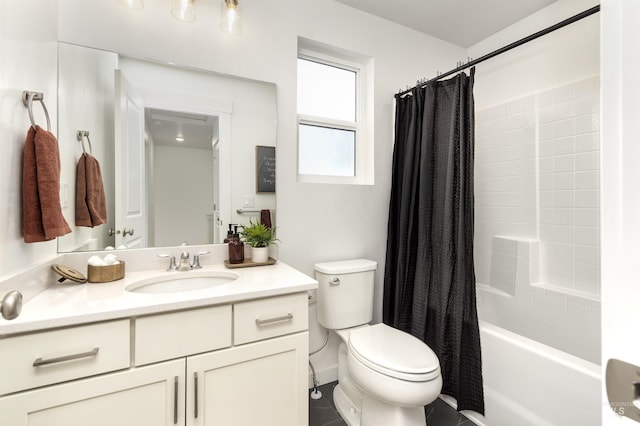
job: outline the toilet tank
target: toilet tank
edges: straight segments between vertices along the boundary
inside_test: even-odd
[[[374,276],[377,265],[375,261],[364,259],[349,260],[321,263],[315,264],[315,277],[318,282],[317,297],[317,319],[322,326],[328,329],[342,329],[365,324],[371,321],[373,312]]]

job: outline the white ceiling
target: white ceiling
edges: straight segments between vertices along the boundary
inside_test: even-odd
[[[341,3],[383,18],[424,33],[466,48],[478,42],[552,3],[557,0],[335,0]]]
[[[212,143],[218,136],[218,118],[211,116],[145,108],[145,122],[147,135],[152,139],[155,145],[175,146],[205,149],[212,149]],[[184,140],[182,143],[175,140],[180,135]]]

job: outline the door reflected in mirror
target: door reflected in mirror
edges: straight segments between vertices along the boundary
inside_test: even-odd
[[[101,250],[108,246],[134,248],[222,242],[229,224],[243,224],[258,217],[261,209],[275,210],[275,193],[256,192],[255,146],[276,146],[276,88],[273,84],[118,55],[114,53],[59,42],[58,128],[61,159],[61,198],[65,217],[73,229],[72,233],[58,240],[58,252]],[[94,228],[75,226],[76,165],[83,150],[75,135],[78,130],[90,131],[92,154],[100,163],[107,202],[108,223]]]

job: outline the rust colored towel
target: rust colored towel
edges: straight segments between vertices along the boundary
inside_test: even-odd
[[[47,241],[72,232],[62,213],[59,194],[60,188],[60,160],[57,140],[54,135],[38,126],[34,129],[30,126],[25,143],[23,161],[23,238],[26,243]]]
[[[267,228],[272,228],[271,213],[269,209],[262,209],[260,213],[260,223],[264,224]]]
[[[76,187],[76,203],[75,216],[76,226],[94,227],[106,223],[108,219],[107,217],[106,200],[99,162],[92,156],[84,152],[78,162],[77,168]]]

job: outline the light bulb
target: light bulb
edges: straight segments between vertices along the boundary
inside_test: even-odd
[[[242,33],[242,21],[240,13],[238,4],[238,0],[226,0],[222,3],[221,20],[220,27],[222,31],[228,34],[233,35],[237,35]]]
[[[128,8],[133,9],[142,9],[144,8],[144,4],[143,0],[117,0],[118,3]]]
[[[195,0],[172,0],[171,14],[177,19],[184,22],[194,22],[196,17],[195,12]]]

